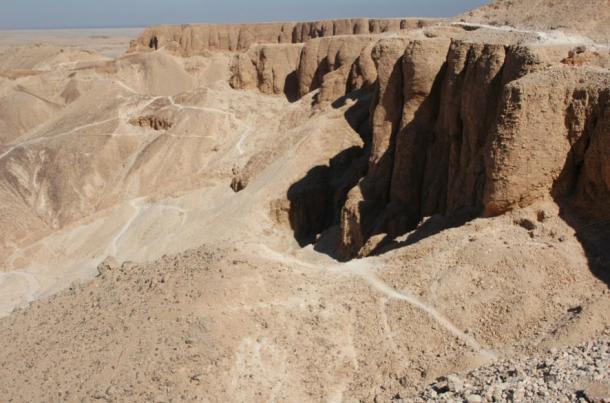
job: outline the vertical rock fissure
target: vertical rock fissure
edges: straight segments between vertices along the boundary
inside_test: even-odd
[[[535,63],[523,49],[443,39],[422,41],[412,40],[401,43],[403,53],[396,52],[390,39],[376,44],[373,54],[379,77],[372,121],[373,140],[368,172],[358,186],[358,191],[352,191],[344,208],[341,233],[340,254],[344,259],[372,254],[386,241],[415,229],[425,216],[439,215],[460,217],[456,222],[480,215],[483,210],[488,177],[488,157],[494,144],[495,128],[499,120],[500,103],[505,85],[527,73]],[[388,63],[391,58],[396,64]]]

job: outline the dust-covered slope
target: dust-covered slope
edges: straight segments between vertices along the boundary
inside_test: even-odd
[[[610,0],[589,0],[585,1],[571,0],[496,0],[491,3],[457,17],[462,21],[484,23],[499,26],[509,26],[546,31],[556,30],[585,35],[599,42],[610,43],[610,28],[608,24],[610,17]]]
[[[347,107],[329,110],[311,117],[311,99],[292,104],[284,98],[234,90],[229,87],[230,57],[222,53],[207,57],[177,58],[162,50],[123,56],[117,59],[74,60],[67,64],[53,60],[55,53],[38,55],[33,67],[51,65],[31,75],[6,79],[1,88],[7,107],[0,109],[8,132],[0,148],[0,194],[2,198],[0,221],[5,230],[0,239],[0,256],[2,268],[0,307],[4,315],[16,306],[66,287],[72,280],[92,277],[97,264],[107,256],[145,261],[196,246],[207,240],[230,242],[257,236],[264,230],[278,234],[279,243],[292,236],[288,225],[283,232],[272,229],[279,219],[273,211],[282,211],[287,189],[313,166],[322,164],[345,147],[362,145],[362,139],[343,117]],[[234,182],[249,188],[237,194],[230,186]],[[14,107],[16,99],[38,114]],[[273,162],[275,167],[260,175]],[[37,104],[50,105],[48,111]],[[36,54],[34,47],[27,52]]]
[[[85,285],[76,285],[49,300],[37,302],[0,321],[0,337],[6,342],[0,353],[0,393],[9,401],[47,401],[50,396],[63,401],[102,400],[119,402],[138,401],[387,401],[396,396],[411,397],[419,387],[446,373],[466,371],[500,357],[510,357],[587,340],[601,333],[609,323],[610,299],[605,286],[584,269],[586,259],[572,231],[549,206],[538,206],[547,213],[543,221],[534,220],[525,228],[515,222],[530,219],[525,215],[477,221],[465,227],[449,229],[416,243],[377,257],[340,264],[306,250],[294,256],[281,249],[274,250],[255,240],[223,246],[207,245],[147,264],[107,262],[99,266],[100,277]],[[447,224],[437,218],[409,236],[416,239]]]

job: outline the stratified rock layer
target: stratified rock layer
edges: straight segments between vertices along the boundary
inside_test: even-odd
[[[609,211],[603,201],[610,191],[604,146],[607,138],[608,71],[580,64],[577,69],[566,62],[569,49],[565,46],[523,45],[492,30],[487,40],[456,27],[432,27],[438,20],[378,20],[358,19],[297,23],[241,25],[162,26],[148,29],[132,45],[132,51],[148,47],[153,39],[174,53],[190,56],[217,50],[236,51],[231,68],[230,86],[237,89],[256,89],[267,94],[283,94],[293,102],[314,91],[313,103],[321,108],[342,106],[350,97],[358,105],[346,118],[365,141],[364,153],[355,153],[365,173],[353,188],[320,196],[318,187],[300,186],[299,201],[293,209],[315,209],[319,212],[292,212],[294,217],[335,217],[332,222],[326,219],[313,226],[292,219],[293,228],[299,239],[314,239],[330,225],[339,224],[337,254],[344,259],[371,254],[383,242],[415,229],[424,217],[440,214],[466,217],[499,215],[549,197],[573,201],[575,206],[597,206],[596,212]],[[336,212],[337,200],[346,200]],[[322,201],[332,200],[332,207]]]
[[[165,47],[184,56],[203,54],[208,51],[243,51],[248,49],[254,44],[273,44],[302,43],[314,38],[343,35],[353,35],[395,32],[423,27],[434,24],[441,20],[427,19],[374,19],[361,18],[357,19],[332,20],[309,22],[298,22],[247,24],[212,24],[190,25],[166,25],[147,28],[131,45],[131,51],[138,51],[153,47],[153,38],[157,39],[159,47]]]
[[[610,128],[607,117],[609,76],[607,72],[580,70],[562,67],[543,68],[535,55],[526,48],[453,41],[450,46],[445,40],[410,41],[398,47],[406,48],[404,55],[391,48],[398,42],[381,41],[373,53],[378,68],[377,103],[373,110],[372,126],[373,136],[369,172],[359,185],[362,189],[352,193],[342,215],[340,251],[343,258],[370,252],[376,245],[369,245],[363,250],[365,240],[377,234],[399,235],[413,229],[424,216],[459,213],[497,215],[518,207],[525,207],[552,194],[556,198],[574,197],[583,206],[600,205],[598,209],[607,210],[603,201],[608,194],[608,155],[603,151]]]
[[[264,45],[280,55],[254,47],[249,70],[241,67],[246,56],[237,56],[232,82],[235,88],[257,88],[268,93],[285,92],[281,85],[270,84],[274,80],[284,83],[292,76],[299,97],[318,90],[313,102],[333,104],[347,96],[370,105],[369,118],[359,117],[355,127],[367,141],[368,169],[357,185],[339,198],[347,199],[338,216],[338,256],[343,259],[370,254],[384,241],[413,230],[423,218],[437,214],[470,217],[478,215],[498,215],[552,196],[559,200],[571,199],[578,206],[597,206],[596,212],[609,211],[603,202],[609,193],[607,155],[603,150],[607,140],[608,71],[603,69],[570,67],[560,63],[561,50],[493,42],[483,43],[460,39],[451,39],[451,35],[422,35],[421,31],[394,36],[362,35],[312,39],[297,49],[295,45]],[[309,197],[316,197],[312,188]],[[314,233],[303,237],[313,239]]]
[[[246,89],[259,89],[262,93],[271,94],[285,94],[290,98],[296,97],[298,91],[296,73],[300,58],[303,45],[299,44],[287,44],[283,45],[259,45],[252,47],[247,53],[240,53],[235,56],[231,68],[232,75],[230,83],[233,88]]]

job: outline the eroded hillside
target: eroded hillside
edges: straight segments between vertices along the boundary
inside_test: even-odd
[[[0,239],[0,308],[4,314],[32,302],[0,321],[0,336],[8,342],[0,354],[0,394],[15,401],[80,400],[133,401],[384,401],[410,396],[440,375],[469,370],[498,359],[586,341],[601,335],[609,327],[608,257],[610,103],[608,49],[592,41],[580,46],[578,37],[551,41],[539,32],[457,24],[440,20],[356,20],[306,23],[150,27],[133,41],[128,52],[114,60],[90,51],[46,45],[11,49],[0,70],[0,221],[5,230]]]
[[[608,188],[602,161],[608,157],[602,147],[595,151],[589,146],[604,143],[609,129],[607,118],[609,77],[607,60],[598,53],[608,51],[602,46],[576,51],[571,44],[549,44],[534,33],[503,33],[492,30],[486,33],[466,34],[455,28],[435,27],[391,37],[377,36],[315,38],[302,46],[260,45],[235,58],[231,83],[235,88],[258,88],[262,93],[283,94],[296,99],[316,89],[314,101],[319,108],[328,103],[335,108],[349,100],[356,103],[348,119],[366,143],[361,153],[351,153],[352,158],[368,160],[357,164],[365,175],[347,180],[354,183],[329,184],[323,197],[335,203],[320,203],[320,180],[305,179],[295,187],[291,222],[298,238],[312,240],[334,224],[341,226],[335,255],[344,259],[373,253],[381,242],[392,239],[416,228],[423,218],[435,215],[494,216],[550,198],[577,208],[580,212],[595,211],[598,219],[607,219],[606,202]],[[582,57],[582,68],[575,68],[572,59]],[[583,53],[597,54],[597,58],[585,59]]]

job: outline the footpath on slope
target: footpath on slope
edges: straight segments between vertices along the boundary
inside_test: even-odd
[[[397,291],[385,283],[375,275],[370,258],[359,259],[355,259],[345,263],[339,263],[327,265],[321,265],[305,262],[291,255],[285,254],[272,250],[267,245],[261,244],[257,246],[261,252],[261,256],[281,263],[296,265],[307,268],[345,274],[355,275],[361,278],[369,284],[373,289],[390,298],[403,301],[424,312],[432,320],[436,322],[475,352],[480,354],[489,360],[497,360],[497,354],[483,347],[471,336],[460,330],[447,318],[436,309],[417,298],[410,292],[406,290]]]

